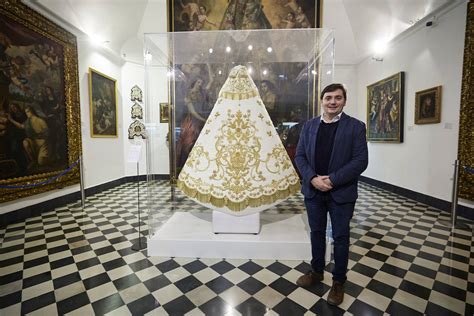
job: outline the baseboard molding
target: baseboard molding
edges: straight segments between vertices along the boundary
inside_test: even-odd
[[[0,227],[4,227],[8,225],[26,220],[28,218],[38,216],[45,212],[50,211],[56,208],[61,207],[76,201],[80,204],[81,195],[80,191],[78,191],[39,203],[15,210],[4,214],[0,214]],[[125,183],[136,182],[137,178],[141,181],[146,181],[146,175],[141,175],[139,176],[129,176],[114,180],[95,186],[85,189],[85,197],[90,196],[101,192]],[[170,180],[169,175],[154,175],[155,180]]]
[[[418,202],[426,204],[446,212],[451,212],[451,202],[440,199],[434,197],[410,190],[400,187],[384,182],[364,176],[360,176],[360,181],[371,185],[405,197],[409,198]],[[458,215],[474,221],[474,209],[458,204],[457,211]]]

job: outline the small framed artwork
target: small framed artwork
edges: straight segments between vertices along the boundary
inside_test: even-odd
[[[90,107],[91,133],[91,137],[118,137],[117,126],[117,105],[116,84],[116,80],[89,67],[89,85]]]
[[[167,103],[160,103],[160,123],[169,123],[169,104]]]
[[[441,107],[442,87],[440,86],[435,87],[416,92],[415,107],[415,124],[427,124],[440,123],[441,119]]]

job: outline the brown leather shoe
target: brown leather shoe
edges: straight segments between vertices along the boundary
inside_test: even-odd
[[[296,284],[301,287],[308,287],[319,282],[323,280],[324,277],[322,273],[312,272],[314,271],[308,271],[307,273],[298,278]]]
[[[328,295],[327,302],[331,305],[336,305],[334,306],[340,305],[343,301],[344,295],[344,291],[343,284],[337,281],[333,281],[333,284],[330,291]]]

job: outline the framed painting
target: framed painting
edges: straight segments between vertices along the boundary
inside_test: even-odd
[[[244,1],[232,0],[168,0],[169,30],[173,32],[195,32],[207,30],[235,30],[313,28],[321,27],[321,10],[322,0],[248,0]],[[173,106],[172,112],[173,118],[170,125],[170,131],[172,147],[171,156],[170,176],[172,183],[186,160],[203,124],[217,100],[219,92],[230,70],[230,64],[209,64],[177,65],[178,71],[189,80],[175,83],[171,90],[170,102]],[[291,62],[262,63],[255,69],[255,73],[269,73],[268,78],[255,81],[275,127],[292,160],[293,142],[286,142],[290,123],[299,123],[313,117],[318,112],[316,88],[320,85],[301,81],[296,78],[308,68],[305,63]],[[301,118],[294,122],[295,113],[300,113]],[[292,139],[297,142],[299,138],[299,133]],[[307,89],[310,85],[314,89]]]
[[[170,112],[169,104],[167,103],[160,103],[160,123],[169,123],[169,110]]]
[[[79,182],[79,169],[78,162],[81,152],[80,117],[77,48],[76,37],[17,0],[0,1],[0,189],[0,203],[67,186]]]
[[[367,87],[367,140],[373,142],[384,142],[399,143],[403,142],[404,83],[404,72],[400,72],[368,86]]]
[[[322,0],[248,0],[244,1],[232,0],[168,0],[169,16],[169,30],[173,32],[178,31],[222,30],[267,29],[310,28],[318,28],[322,27],[322,21],[321,12]]]
[[[91,137],[117,137],[117,105],[116,84],[116,80],[89,67],[89,86],[90,108],[90,119]]]
[[[442,90],[441,86],[435,87],[416,92],[415,103],[415,124],[425,124],[440,123],[441,119],[441,96]]]

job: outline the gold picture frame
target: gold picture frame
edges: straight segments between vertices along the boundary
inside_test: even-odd
[[[116,80],[92,68],[89,68],[89,93],[90,115],[90,127],[91,137],[118,137],[117,110]]]
[[[441,108],[442,88],[443,87],[439,86],[434,87],[416,92],[415,101],[415,124],[426,124],[441,123]]]
[[[170,109],[169,104],[167,103],[160,103],[160,123],[169,123]]]
[[[24,4],[19,0],[0,1],[0,36],[2,65],[7,64],[8,71],[1,73],[11,79],[3,81],[0,96],[0,170],[0,203],[33,195],[79,183],[79,159],[81,155],[81,140],[77,45],[75,36]]]

